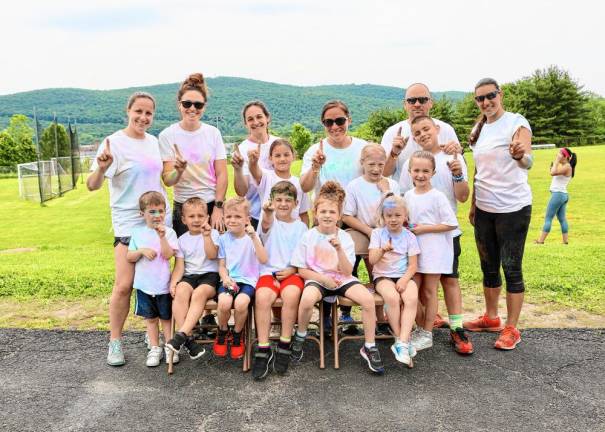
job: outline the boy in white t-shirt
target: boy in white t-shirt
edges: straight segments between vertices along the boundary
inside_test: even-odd
[[[469,196],[467,169],[464,159],[456,153],[452,155],[445,154],[441,149],[438,141],[440,127],[429,116],[418,116],[412,122],[412,135],[424,150],[430,152],[434,157],[436,165],[435,173],[431,178],[431,185],[436,189],[444,193],[454,213],[457,213],[457,202],[465,202]],[[461,289],[458,281],[459,275],[458,268],[461,251],[460,242],[461,230],[457,228],[452,232],[454,253],[451,273],[441,275],[440,281],[444,291],[444,297],[448,312],[451,341],[455,351],[461,354],[473,354],[473,345],[463,328],[462,301]],[[404,163],[399,181],[403,194],[414,187],[409,171],[409,160]],[[448,326],[437,315],[436,326]]]
[[[258,348],[254,355],[252,374],[254,379],[259,380],[266,378],[272,364],[275,371],[280,374],[286,373],[289,365],[291,353],[290,346],[292,331],[296,320],[299,302],[305,281],[297,274],[297,268],[290,264],[293,247],[306,232],[308,228],[298,217],[294,217],[292,211],[298,204],[296,187],[288,181],[280,181],[271,188],[270,200],[264,204],[259,232],[268,254],[268,262],[260,266],[260,277],[256,286],[255,313]],[[271,349],[269,338],[271,323],[271,307],[278,297],[282,298],[283,304],[281,311],[281,335],[275,354]]]
[[[250,222],[249,209],[249,202],[244,198],[231,198],[224,204],[224,219],[228,231],[219,237],[219,273],[222,283],[218,291],[218,318],[219,330],[213,346],[213,351],[216,356],[223,357],[227,356],[228,326],[232,305],[234,309],[234,325],[230,349],[231,359],[238,359],[243,357],[245,350],[245,345],[241,334],[248,315],[248,307],[254,296],[259,274],[259,264],[267,263],[267,253]]]
[[[217,255],[218,251],[219,233],[210,227],[207,205],[202,199],[194,197],[186,200],[182,206],[182,223],[188,228],[188,232],[182,235],[178,240],[179,249],[176,255],[176,262],[172,274],[170,286],[170,292],[174,299],[173,310],[177,331],[172,339],[165,345],[177,354],[184,344],[192,360],[202,357],[205,352],[204,348],[193,341],[192,333],[204,311],[206,302],[216,296],[219,282]]]
[[[176,233],[170,228],[164,225],[164,221],[166,210],[166,202],[161,193],[153,191],[148,191],[141,195],[139,202],[141,213],[145,221],[145,226],[136,228],[132,232],[127,255],[127,261],[135,263],[135,273],[133,285],[136,291],[135,315],[143,317],[146,323],[147,333],[151,347],[146,360],[146,365],[150,367],[158,366],[162,357],[162,350],[159,344],[159,320],[161,323],[166,341],[171,338],[171,297],[169,291],[170,269],[170,259],[178,248]]]

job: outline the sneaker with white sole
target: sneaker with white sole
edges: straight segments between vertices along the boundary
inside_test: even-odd
[[[150,350],[147,355],[146,362],[146,366],[151,367],[158,367],[162,358],[163,350],[161,347],[157,346],[152,346]]]
[[[433,344],[433,337],[432,332],[419,328],[412,333],[411,342],[416,351],[420,351],[425,349],[432,348]]]
[[[398,342],[400,343],[395,343],[391,346],[391,350],[395,356],[396,360],[400,362],[409,366],[412,358],[416,356],[417,352],[413,345],[410,343],[404,343]]]
[[[121,366],[125,364],[125,359],[124,354],[122,348],[121,339],[116,339],[109,342],[109,346],[107,358],[107,364],[111,366]]]
[[[172,362],[173,364],[177,364],[180,360],[179,355],[178,353],[173,351],[165,345],[164,349],[164,353],[165,363],[168,364],[169,362],[169,355],[173,354]]]

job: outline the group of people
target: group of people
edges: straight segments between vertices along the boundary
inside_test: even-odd
[[[376,321],[386,319],[396,342],[390,347],[397,361],[408,364],[418,351],[432,347],[433,326],[449,326],[454,351],[469,355],[474,349],[466,330],[498,332],[495,348],[512,350],[521,340],[517,325],[523,302],[522,258],[530,220],[532,198],[526,172],[532,167],[531,127],[523,116],[504,111],[502,90],[494,79],[482,79],[475,87],[475,99],[481,115],[468,139],[475,163],[473,192],[469,190],[467,169],[458,138],[450,125],[428,115],[433,103],[428,86],[418,83],[408,86],[403,103],[409,118],[388,128],[380,144],[367,142],[348,134],[352,118],[346,103],[336,100],[325,103],[320,118],[327,136],[304,153],[300,179],[291,173],[296,154],[289,141],[269,134],[271,115],[262,101],[246,103],[241,114],[249,136],[231,153],[236,197],[225,200],[228,182],[226,150],[219,129],[201,121],[209,98],[203,74],[191,74],[178,88],[177,105],[181,119],[161,132],[158,139],[146,132],[153,122],[155,99],[148,93],[135,92],[127,102],[128,126],[106,138],[100,146],[87,181],[89,190],[99,189],[108,177],[114,238],[115,280],[109,307],[110,337],[107,363],[116,367],[125,363],[121,340],[122,330],[130,309],[131,290],[136,288],[135,314],[145,319],[150,348],[145,364],[156,367],[172,351],[175,364],[184,348],[192,360],[202,357],[206,350],[193,339],[193,330],[203,316],[207,300],[218,300],[218,328],[212,351],[218,357],[242,358],[246,348],[242,334],[250,304],[254,304],[257,344],[253,358],[253,378],[264,379],[271,370],[285,374],[290,363],[300,361],[315,303],[345,296],[360,306],[365,341],[359,352],[373,373],[385,372],[375,340]],[[472,198],[470,216],[480,257],[486,306],[484,315],[464,323],[458,268],[461,232],[456,216],[457,203],[466,201]],[[270,343],[272,305],[279,296],[283,300],[281,336],[275,349]],[[504,323],[497,312],[501,286],[500,266],[506,279],[507,317]],[[449,319],[443,320],[438,313],[438,285],[442,285]],[[371,281],[368,287],[359,281],[356,271],[363,258]],[[376,308],[371,289],[384,298],[384,308]],[[174,202],[170,206],[164,186],[174,187]],[[162,350],[159,339],[160,321],[166,342]],[[343,308],[341,320],[349,320],[351,311]],[[172,335],[170,319],[174,319],[177,331]],[[565,174],[558,163],[553,172]],[[232,310],[234,325],[229,327]]]

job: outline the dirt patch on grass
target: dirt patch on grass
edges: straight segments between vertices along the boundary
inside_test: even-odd
[[[0,254],[12,254],[21,253],[32,252],[37,250],[37,248],[33,247],[27,247],[25,248],[18,248],[10,249],[0,250]]]

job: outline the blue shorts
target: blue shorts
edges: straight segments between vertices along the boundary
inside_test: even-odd
[[[137,289],[135,297],[135,315],[145,318],[159,318],[162,320],[170,320],[172,316],[171,310],[172,302],[172,298],[170,294],[151,295]]]
[[[228,289],[223,285],[221,285],[218,290],[218,296],[222,293],[227,293],[233,296],[234,300],[239,294],[246,294],[251,300],[254,298],[255,288],[249,284],[238,283],[239,290],[235,293]]]

